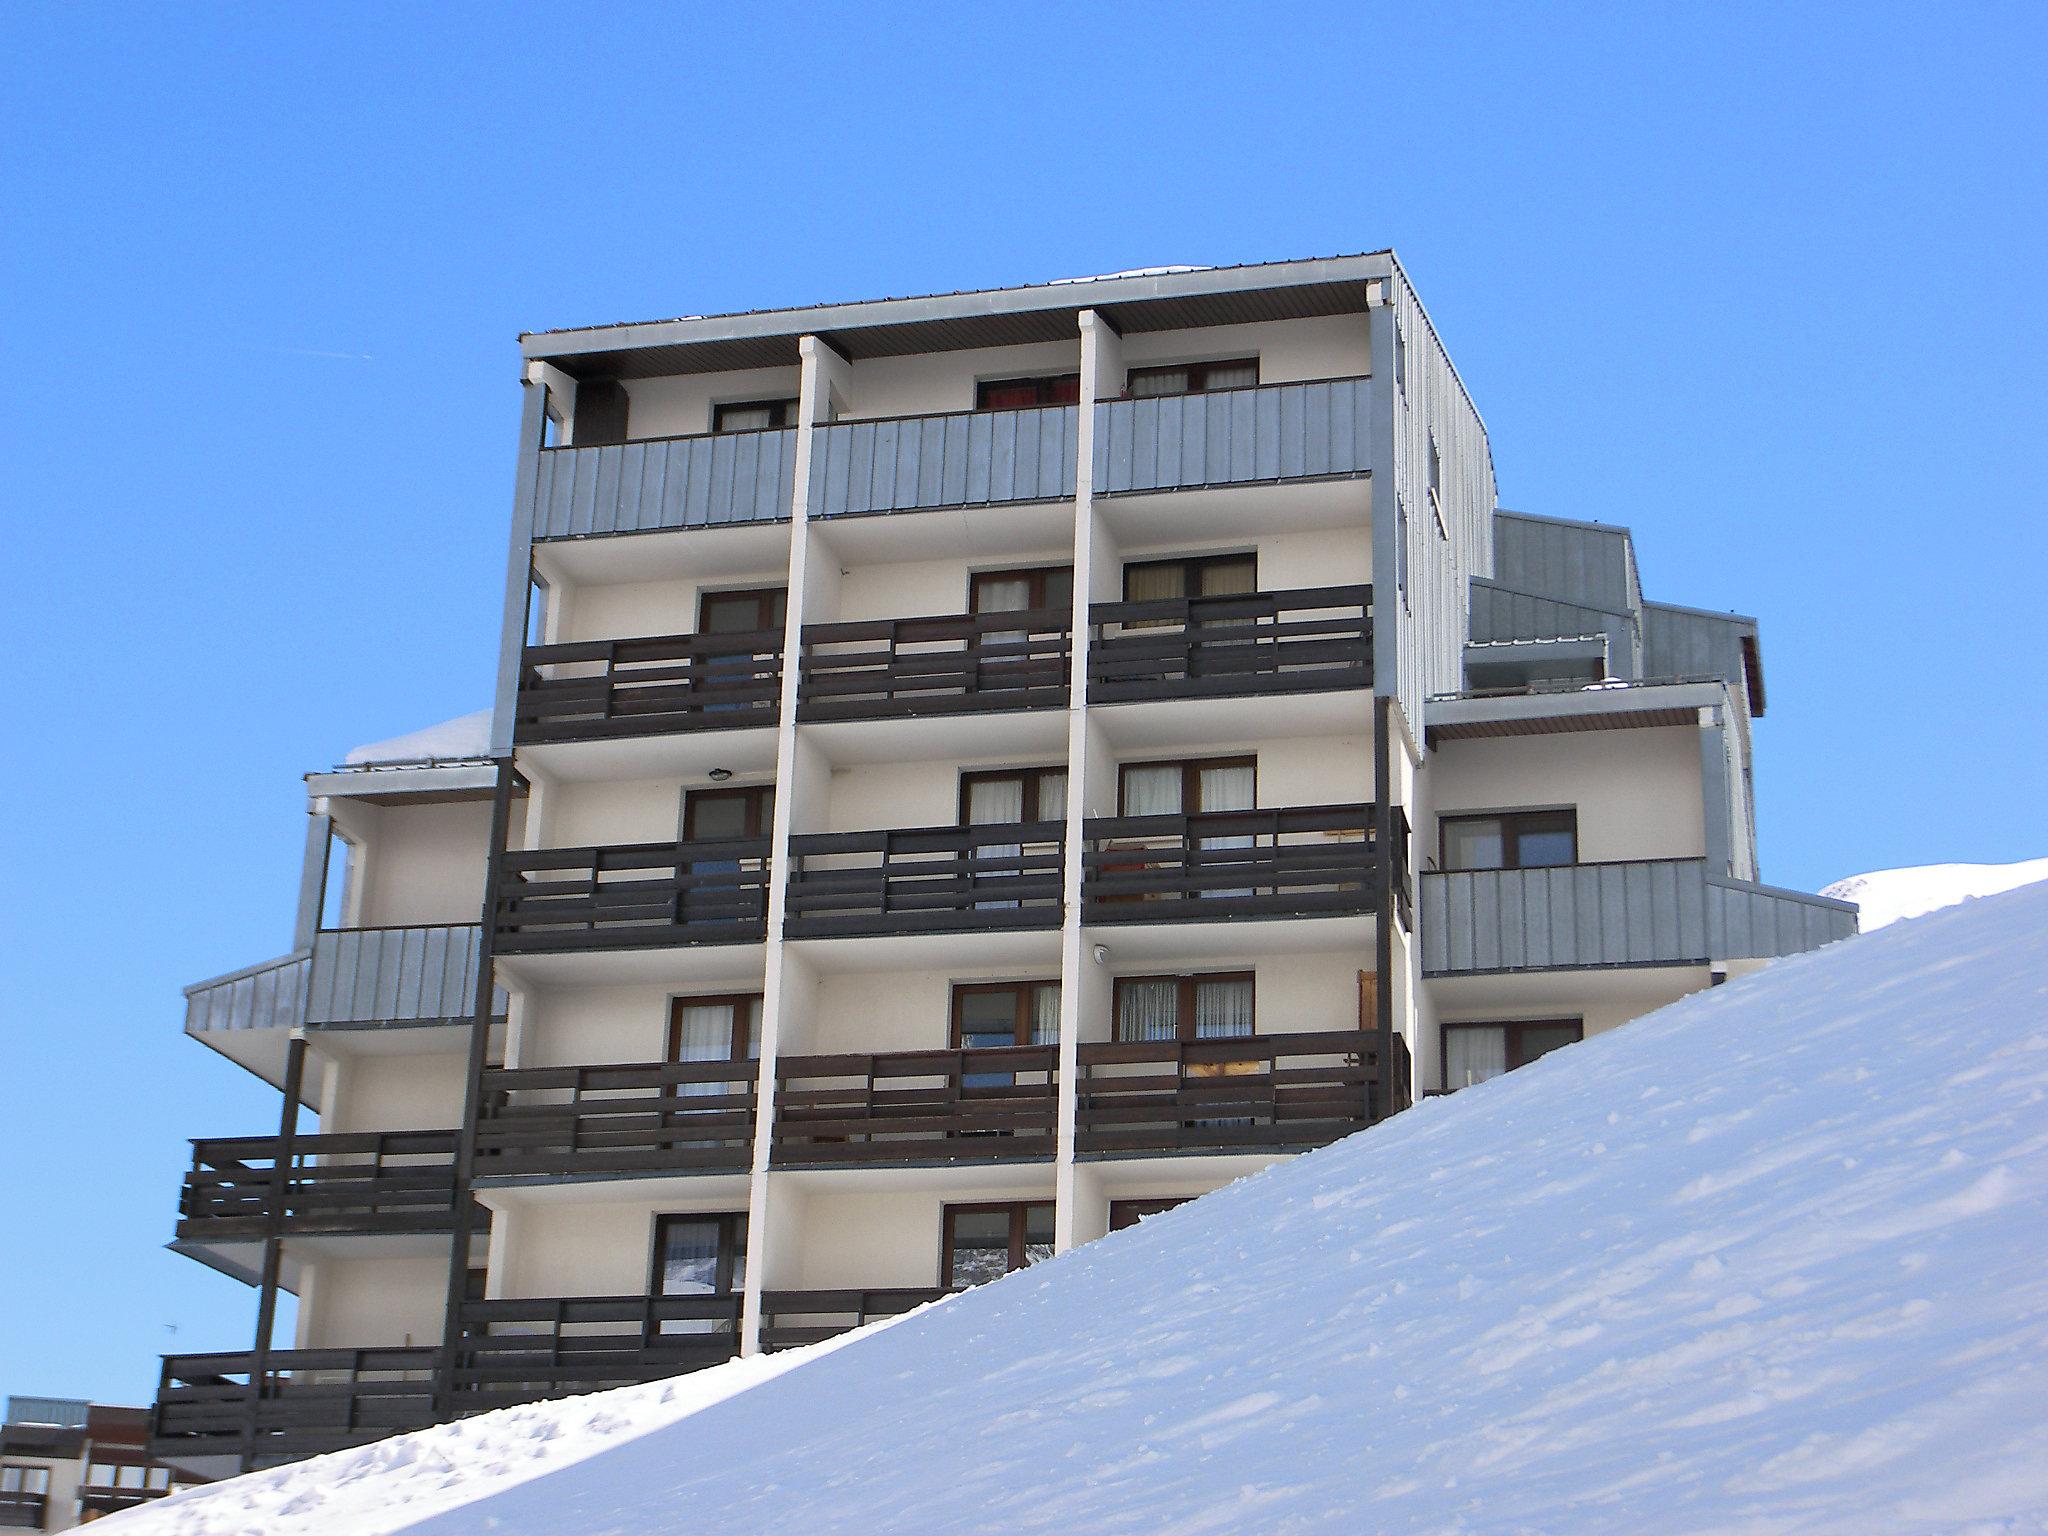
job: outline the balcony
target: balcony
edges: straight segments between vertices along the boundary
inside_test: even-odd
[[[1356,476],[1370,472],[1370,378],[1352,377],[1309,382],[1265,385],[1187,395],[1113,401],[1097,405],[1093,482],[1096,493],[1106,494]]]
[[[84,1484],[77,1489],[80,1511],[95,1520],[136,1506],[167,1497],[174,1490],[169,1487],[145,1488]],[[6,1525],[4,1513],[0,1513],[0,1528]]]
[[[959,1288],[885,1288],[864,1290],[797,1290],[763,1291],[761,1300],[762,1320],[760,1340],[763,1351],[775,1351],[820,1342],[882,1318],[895,1316],[958,1292]]]
[[[758,942],[765,936],[769,839],[752,838],[517,851],[502,855],[494,934],[496,953],[527,954]]]
[[[1063,822],[1041,822],[817,834],[792,837],[785,933],[794,938],[1059,927],[1062,912]]]
[[[221,1457],[237,1465],[246,1450],[259,1465],[270,1465],[365,1444],[434,1423],[434,1377],[441,1353],[436,1347],[270,1351],[262,1371],[253,1352],[165,1356],[151,1427],[150,1455],[180,1463]]]
[[[673,1062],[644,1064],[487,1070],[484,1075],[476,1137],[476,1175],[566,1176],[626,1173],[746,1171],[751,1165],[756,1109],[756,1084],[752,1062]]]
[[[1374,1031],[1329,1031],[1188,1040],[1088,1043],[1080,1045],[1076,1150],[1082,1156],[1154,1155],[1171,1153],[1294,1150],[1320,1146],[1368,1126],[1387,1112],[1380,1104],[1379,1036]]]
[[[526,651],[517,701],[515,740],[518,745],[611,740],[707,730],[725,730],[775,725],[779,710],[783,634],[777,630],[722,634],[692,634],[530,646]]]
[[[326,930],[316,935],[311,949],[186,988],[186,1032],[200,1034],[289,1029],[309,1024],[433,1024],[468,1020],[474,1008],[480,925],[462,924]]]
[[[1373,668],[1372,586],[1351,585],[1236,596],[1093,605],[1089,614],[1095,632],[1088,663],[1090,704],[1370,688]]]
[[[1078,407],[1068,405],[1015,410],[970,412],[841,422],[816,428],[812,448],[811,514],[825,518],[866,513],[1072,499],[1077,485]]]
[[[294,1138],[290,1160],[279,1162],[283,1143],[276,1137],[194,1140],[193,1162],[181,1192],[177,1236],[181,1242],[264,1235],[273,1222],[287,1233],[397,1233],[450,1231],[453,1225],[456,1134],[453,1130],[310,1135]]]
[[[48,1494],[10,1491],[0,1491],[0,1529],[17,1529],[40,1530],[44,1529],[48,1503]]]
[[[534,497],[534,536],[536,540],[785,520],[793,507],[796,430],[785,428],[638,441],[606,446],[547,448],[540,451]]]
[[[886,719],[983,711],[1063,708],[1067,707],[1072,611],[1061,609],[805,625],[797,710],[799,721]]]
[[[1310,917],[1369,913],[1375,908],[1373,808],[1369,803],[1212,813],[1090,819],[1085,825],[1083,920],[1092,924],[1273,917]]]
[[[777,1099],[771,1157],[776,1166],[911,1164],[1050,1159],[1056,1150],[1058,1048],[1048,1045],[786,1057],[776,1061]]]
[[[1439,976],[1657,965],[1703,965],[1722,960],[1772,958],[1811,950],[1857,931],[1854,905],[1710,874],[1703,858],[1579,864],[1533,869],[1424,873],[1420,884],[1424,975]]]
[[[461,1309],[462,1332],[452,1372],[459,1410],[465,1413],[660,1379],[724,1362],[738,1355],[741,1297],[732,1295],[530,1298],[467,1302]]]

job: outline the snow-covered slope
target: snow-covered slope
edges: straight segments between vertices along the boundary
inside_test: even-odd
[[[1846,1533],[2048,1532],[2048,884],[2038,885],[1795,958],[1447,1099],[937,1308],[579,1462],[402,1527],[412,1536],[965,1532],[1156,1533]],[[197,1496],[126,1518],[108,1536],[259,1530],[279,1536],[368,1536],[395,1528],[331,1518],[317,1502],[329,1474],[313,1463],[299,1494],[245,1527],[196,1523]]]
[[[1860,929],[1866,933],[1903,919],[1920,916],[1973,898],[1996,894],[2048,879],[2048,857],[2005,864],[1942,864],[1875,871],[1846,878],[1826,887],[1820,894],[1860,904]]]

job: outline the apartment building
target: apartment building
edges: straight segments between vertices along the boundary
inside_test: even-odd
[[[1008,1272],[1763,963],[1854,931],[1854,908],[1757,882],[1750,733],[1766,702],[1755,622],[1644,599],[1627,530],[1501,509],[1484,425],[1397,260],[1382,254],[529,334],[497,696],[482,715],[366,749],[308,780],[307,854],[289,955],[188,989],[187,1031],[282,1090],[276,1135],[195,1143],[175,1245],[257,1289],[254,1347],[166,1359],[154,1430],[158,1453],[213,1472],[296,1457],[500,1404],[646,1379],[816,1339]],[[294,1337],[277,1338],[280,1294],[297,1297]]]
[[[150,1415],[148,1409],[91,1404],[85,1400],[10,1396],[0,1426],[0,1530],[65,1531],[205,1480],[151,1458],[146,1448]]]

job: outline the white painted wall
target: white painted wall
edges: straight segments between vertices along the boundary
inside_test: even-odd
[[[588,1197],[576,1201],[535,1203],[521,1208],[505,1254],[507,1274],[494,1282],[495,1294],[508,1297],[644,1295],[652,1272],[654,1223],[657,1215],[695,1210],[726,1211],[743,1208],[744,1203],[704,1204],[667,1198],[631,1198],[631,1185],[591,1185]]]
[[[1069,341],[860,360],[852,364],[845,420],[973,410],[980,380],[1078,373],[1080,365],[1079,332]]]
[[[965,968],[955,971],[828,972],[818,976],[815,994],[796,1017],[785,1011],[783,1049],[792,1055],[946,1049],[949,1042],[952,983],[1003,980],[1059,981],[1056,966],[1026,973],[1014,969]]]
[[[449,1268],[445,1257],[414,1256],[349,1259],[322,1256],[308,1266],[314,1282],[302,1287],[298,1327],[298,1348],[355,1348],[439,1344],[443,1333]]]
[[[782,587],[787,574],[779,570],[701,581],[683,579],[576,587],[557,640],[576,641],[694,633],[697,625],[701,593]]]
[[[337,807],[348,832],[360,838],[360,883],[353,924],[359,926],[475,923],[482,903],[492,807],[487,799],[439,804]]]
[[[674,376],[624,381],[630,403],[628,426],[631,439],[701,434],[711,432],[714,404],[798,398],[800,369],[793,365],[786,367]]]
[[[326,1114],[320,1119],[323,1134],[393,1130],[451,1129],[460,1125],[465,1102],[466,1045],[459,1050],[433,1054],[346,1054],[331,1060]]]
[[[674,997],[759,993],[764,985],[755,953],[752,973],[737,972],[728,984],[693,985],[686,990],[657,985],[631,985],[548,989],[531,994],[523,1021],[520,1066],[538,1067],[657,1062],[666,1059],[670,1011]]]
[[[1581,861],[1702,857],[1704,844],[1698,731],[1692,725],[1447,742],[1434,752],[1430,773],[1435,810],[1439,815],[1523,807],[1577,806]],[[1433,824],[1422,839],[1425,857],[1431,857],[1440,844]]]
[[[939,1283],[942,1258],[942,1211],[945,1204],[1052,1199],[1052,1169],[1047,1164],[1039,1182],[1026,1181],[994,1190],[840,1193],[809,1189],[795,1225],[797,1255],[795,1289],[908,1287],[930,1287]]]
[[[675,840],[680,833],[681,779],[646,779],[621,781],[579,781],[556,783],[549,787],[544,847],[571,847]]]
[[[1257,758],[1257,803],[1260,808],[1370,801],[1373,794],[1373,769],[1370,738],[1362,736],[1276,739],[1241,746],[1225,742],[1166,751],[1128,752],[1121,757],[1121,763],[1251,755]]]
[[[1130,369],[1192,361],[1216,361],[1256,355],[1260,363],[1260,383],[1266,384],[1362,375],[1371,373],[1366,315],[1357,315],[1129,334],[1122,339],[1123,364]]]

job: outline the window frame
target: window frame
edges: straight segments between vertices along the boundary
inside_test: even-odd
[[[1032,409],[1079,404],[1081,377],[1078,369],[1073,372],[986,379],[976,380],[974,411],[979,412]],[[1023,389],[1028,387],[1034,390],[1038,398],[1029,403],[1010,405],[989,405],[986,400],[991,392],[1006,389]],[[1072,380],[1073,399],[1055,398],[1059,386]]]
[[[971,823],[968,819],[970,787],[974,783],[1021,779],[1023,784],[1023,807],[1018,824],[1027,824],[1049,819],[1038,814],[1042,782],[1047,776],[1056,775],[1065,780],[1069,773],[1065,764],[1006,769],[963,770],[959,777],[957,798],[956,825],[962,828],[979,825],[1002,825]]]
[[[734,1010],[734,1027],[731,1033],[728,1057],[711,1059],[750,1063],[758,1059],[752,1054],[753,1038],[757,1026],[754,1013],[763,1006],[764,994],[740,992],[711,994],[672,994],[669,999],[668,1021],[666,1033],[666,1063],[680,1063],[682,1012],[686,1007],[725,1004]]]
[[[970,616],[1040,610],[1053,606],[1046,594],[1048,579],[1055,576],[1064,576],[1068,583],[1068,604],[1071,605],[1073,568],[1071,564],[1050,565],[974,571],[969,573],[967,611]],[[1014,581],[1025,580],[1031,591],[1024,610],[985,610],[979,605],[983,582]]]
[[[0,1464],[0,1479],[10,1472],[18,1475],[18,1487],[3,1490],[27,1497],[40,1497],[48,1501],[52,1481],[51,1468],[26,1461],[11,1461]],[[39,1474],[43,1482],[40,1488],[27,1487],[28,1478]]]
[[[985,1214],[1003,1212],[1009,1215],[1009,1249],[1005,1276],[1029,1266],[1023,1256],[1027,1246],[1029,1212],[1035,1208],[1055,1209],[1056,1201],[1052,1199],[1028,1199],[1016,1201],[945,1203],[941,1207],[940,1284],[944,1289],[960,1288],[954,1277],[956,1217],[963,1214]]]
[[[1199,799],[1200,773],[1205,770],[1249,767],[1253,774],[1253,809],[1258,808],[1258,758],[1256,753],[1208,758],[1140,760],[1118,764],[1117,795],[1118,817],[1126,817],[1132,814],[1125,810],[1127,777],[1129,770],[1178,766],[1182,769],[1181,808],[1176,814],[1183,816],[1211,814],[1204,809],[1188,810],[1190,800]]]
[[[1123,602],[1142,601],[1131,597],[1130,578],[1134,571],[1178,567],[1183,570],[1183,601],[1202,601],[1204,596],[1198,590],[1200,573],[1213,567],[1247,561],[1252,565],[1252,585],[1247,593],[1231,596],[1251,596],[1259,591],[1258,551],[1256,547],[1249,550],[1127,561],[1123,563],[1120,576]]]
[[[1257,354],[1196,362],[1156,364],[1128,368],[1126,372],[1125,393],[1130,398],[1159,399],[1259,387],[1262,380],[1261,359]],[[1138,396],[1131,393],[1131,381],[1143,377],[1154,377],[1170,373],[1186,373],[1189,381],[1187,389],[1175,393]],[[1206,380],[1211,370],[1250,367],[1254,373],[1251,384],[1232,384],[1211,387]]]
[[[1577,806],[1573,805],[1438,814],[1438,870],[1447,873],[1470,872],[1497,872],[1527,868],[1551,868],[1572,867],[1582,862]],[[1525,865],[1520,862],[1520,829],[1510,838],[1510,827],[1547,817],[1568,818],[1573,857],[1564,864]],[[1501,823],[1502,863],[1496,866],[1453,866],[1449,854],[1449,830],[1454,825],[1480,821],[1497,821]]]
[[[727,835],[742,839],[771,836],[775,785],[771,783],[735,786],[722,785],[708,788],[688,787],[683,792],[680,843],[725,840],[699,838],[692,830],[697,807],[707,802],[744,798],[747,807],[742,832]]]
[[[1062,980],[1053,978],[964,982],[951,982],[949,998],[949,1049],[966,1049],[962,1043],[964,1032],[963,999],[971,995],[1013,991],[1018,995],[1013,1024],[1013,1044],[1024,1047],[1032,1044],[1034,1013],[1032,1002],[1036,989],[1050,987],[1057,993]]]
[[[1214,1040],[1254,1038],[1258,1032],[1257,978],[1255,969],[1247,968],[1239,970],[1141,974],[1114,977],[1112,984],[1111,1030],[1113,1038],[1120,1043],[1127,1043],[1121,1033],[1123,1014],[1121,1000],[1127,985],[1173,982],[1177,987],[1175,1006],[1175,1040],[1187,1044],[1199,1038]],[[1197,1017],[1196,994],[1202,982],[1251,982],[1252,1028],[1243,1035],[1200,1037],[1195,1034]]]
[[[769,398],[713,402],[711,409],[711,435],[732,435],[754,431],[784,430],[795,425],[801,397],[771,397]],[[726,412],[768,409],[773,419],[766,426],[729,428],[722,425]]]
[[[739,1294],[732,1286],[733,1271],[745,1251],[744,1225],[748,1219],[748,1212],[719,1211],[715,1212],[657,1212],[652,1219],[647,1294],[651,1299],[671,1295],[660,1288],[663,1281],[664,1228],[671,1222],[718,1222],[718,1262],[712,1295],[723,1297]]]
[[[1443,1083],[1445,1092],[1458,1092],[1460,1086],[1449,1083],[1449,1061],[1448,1042],[1454,1030],[1501,1029],[1507,1032],[1504,1042],[1504,1056],[1507,1062],[1503,1075],[1526,1066],[1539,1057],[1524,1057],[1520,1051],[1521,1031],[1528,1029],[1552,1029],[1569,1027],[1577,1031],[1575,1039],[1569,1043],[1582,1043],[1586,1037],[1583,1015],[1547,1018],[1521,1018],[1509,1020],[1470,1019],[1441,1021],[1439,1025],[1439,1078]]]
[[[696,609],[696,634],[707,637],[752,632],[781,632],[786,626],[788,588],[783,586],[716,589],[704,587],[698,591]],[[706,626],[707,607],[714,602],[750,599],[754,602],[757,621],[747,631],[713,631]]]

